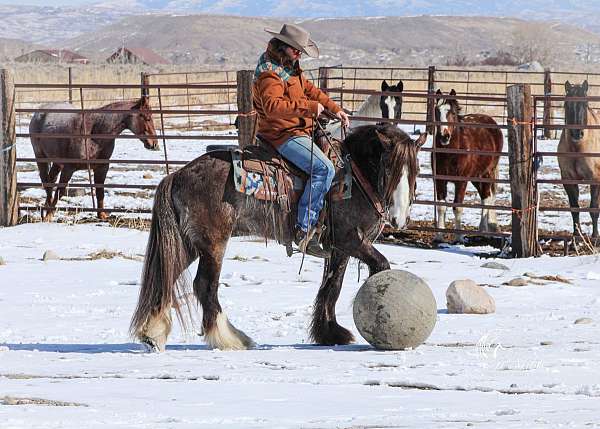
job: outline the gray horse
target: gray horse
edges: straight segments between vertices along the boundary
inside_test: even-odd
[[[81,112],[66,113],[56,112],[35,112],[29,126],[30,138],[36,158],[50,158],[82,160],[109,160],[114,150],[115,138],[127,129],[140,137],[146,149],[160,150],[147,98],[143,97],[138,100],[111,103],[100,108],[103,112],[81,114]],[[42,160],[37,162],[40,178],[43,184],[54,184],[60,172],[59,183],[66,185],[75,171],[87,169],[88,163],[76,163],[52,162]],[[53,186],[45,186],[46,194],[44,221],[51,221],[57,203],[67,189],[63,186],[57,188],[53,199],[52,194]],[[109,168],[109,163],[89,164],[94,173],[94,184],[103,185]],[[108,216],[104,209],[104,187],[97,187],[96,193],[98,217],[105,220]],[[41,109],[78,109],[74,106],[66,103],[42,105]],[[85,138],[64,136],[73,134],[78,135],[91,134],[108,135],[104,137]],[[51,136],[34,135],[39,133],[64,135],[55,137]],[[109,110],[127,110],[127,112],[110,112]]]

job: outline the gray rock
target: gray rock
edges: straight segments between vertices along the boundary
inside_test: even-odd
[[[527,280],[520,277],[516,278],[515,278],[507,282],[503,283],[505,285],[515,287],[519,287],[528,285],[528,281]]]
[[[574,324],[590,324],[594,322],[593,319],[587,317],[583,317],[581,318],[577,318],[579,319],[575,320]]]
[[[399,270],[385,270],[368,278],[360,288],[355,298],[353,306],[353,315],[356,326],[361,335],[374,347],[385,350],[399,350],[416,347],[423,343],[430,335],[437,320],[437,307],[435,299],[430,289],[422,279],[410,272]]]
[[[551,341],[541,341],[540,344],[542,346],[548,346],[553,345],[553,342]]]
[[[473,281],[468,278],[463,280],[457,280],[452,282],[446,291],[447,307],[449,313],[460,314],[487,314],[495,312],[495,301],[487,292]]]
[[[42,261],[56,260],[60,260],[60,258],[54,251],[50,250],[46,250],[43,255]]]
[[[71,197],[82,197],[86,195],[86,189],[82,187],[67,187],[66,190],[66,196]]]
[[[497,262],[491,261],[483,264],[481,267],[485,268],[501,270],[505,270],[509,271],[510,269],[505,265]]]

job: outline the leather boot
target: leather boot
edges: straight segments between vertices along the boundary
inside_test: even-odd
[[[298,247],[301,252],[320,258],[326,258],[330,256],[329,252],[325,251],[320,245],[315,235],[316,228],[311,228],[309,233],[304,232],[301,228],[297,228],[295,236],[294,241]]]

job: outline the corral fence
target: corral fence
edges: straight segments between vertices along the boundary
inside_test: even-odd
[[[506,191],[494,206],[468,201],[461,203],[434,200],[436,179],[452,181],[486,180],[475,178],[438,175],[428,159],[421,159],[420,190],[414,205],[429,209],[430,220],[410,223],[409,228],[415,231],[481,235],[504,238],[511,237],[513,254],[520,257],[537,255],[540,251],[539,238],[562,240],[565,244],[574,237],[571,233],[545,229],[539,235],[538,212],[570,212],[570,208],[555,198],[546,198],[543,190],[546,186],[552,195],[559,194],[563,180],[544,176],[540,161],[542,157],[556,157],[556,152],[543,145],[565,125],[562,109],[564,79],[574,83],[588,78],[592,94],[600,85],[600,75],[553,72],[524,72],[425,68],[352,68],[336,66],[305,71],[310,78],[346,109],[356,111],[368,95],[381,95],[381,80],[386,79],[390,85],[402,80],[404,84],[402,120],[388,120],[414,132],[430,130],[444,123],[435,121],[435,89],[440,88],[447,94],[453,87],[465,113],[486,113],[496,119],[498,128],[507,134],[508,146],[500,153],[484,152],[479,154],[499,155],[505,168],[497,179],[489,179]],[[163,176],[203,153],[208,143],[245,145],[254,142],[255,117],[253,113],[251,90],[252,71],[236,71],[141,74],[139,84],[123,85],[95,85],[70,82],[50,85],[14,83],[9,72],[2,69],[0,93],[2,128],[0,132],[0,225],[14,225],[21,214],[40,212],[45,207],[38,196],[34,199],[26,193],[34,189],[50,188],[58,185],[38,182],[35,169],[35,162],[76,162],[68,159],[40,159],[30,154],[17,154],[17,140],[31,137],[24,128],[34,112],[48,112],[54,109],[41,107],[43,101],[69,100],[82,113],[102,111],[101,106],[111,101],[143,97],[150,99],[158,137],[162,145],[160,156],[131,158],[124,154],[115,154],[111,160],[87,160],[89,170],[68,185],[71,190],[90,190],[77,204],[58,207],[61,212],[92,212],[97,210],[94,200],[95,188],[102,187],[125,196],[147,196],[146,206],[117,206],[104,209],[108,213],[150,213],[152,191]],[[436,225],[437,206],[473,209],[494,209],[504,213],[505,228],[495,232],[479,232],[472,229],[438,228],[429,225]],[[112,163],[111,171],[126,173],[139,170],[138,180],[118,181],[119,173],[103,185],[93,184],[90,171],[96,163]],[[441,153],[461,154],[460,150],[433,147],[423,148],[424,153],[434,157]],[[127,134],[119,136],[133,145],[139,136]],[[598,103],[600,98],[590,97],[590,104]],[[598,209],[582,208],[574,210],[590,212]],[[382,119],[356,118],[376,122]],[[71,135],[85,138],[91,135]],[[598,182],[582,181],[587,185]]]

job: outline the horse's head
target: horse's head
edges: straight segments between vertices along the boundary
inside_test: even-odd
[[[427,140],[427,133],[422,133],[417,140],[412,140],[406,133],[396,128],[389,127],[375,131],[382,147],[378,182],[378,193],[383,196],[385,202],[389,209],[389,218],[391,225],[395,228],[402,228],[408,223],[410,211],[416,189],[416,179],[419,172],[418,151]]]
[[[156,132],[150,110],[150,106],[147,97],[141,97],[131,108],[131,114],[127,115],[126,124],[126,128],[136,135],[143,136],[139,138],[144,144],[144,148],[151,150],[161,150],[156,136]]]
[[[565,100],[564,104],[565,114],[565,125],[579,125],[583,126],[587,125],[588,100]],[[587,79],[581,84],[576,84],[572,85],[569,81],[565,81],[565,91],[566,97],[587,97],[588,85]],[[584,136],[584,129],[569,129],[567,130],[572,141],[576,143],[580,141]]]
[[[382,116],[382,118],[393,119],[401,119],[402,107],[402,99],[403,83],[400,79],[397,84],[390,86],[384,79],[381,85],[381,92],[394,92],[398,95],[382,95],[380,98],[380,105]]]
[[[435,118],[436,122],[445,122],[448,124],[436,126],[436,141],[439,141],[443,145],[448,145],[453,134],[456,128],[456,124],[458,121],[461,108],[456,99],[443,97],[442,91],[438,89],[436,93],[439,97],[437,100],[435,108]],[[457,95],[453,88],[449,94],[450,98]]]

